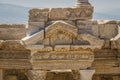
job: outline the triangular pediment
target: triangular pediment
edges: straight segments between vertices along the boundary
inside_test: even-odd
[[[55,34],[61,32],[69,35],[70,36],[74,37],[77,36],[77,27],[67,23],[63,21],[57,21],[55,22],[46,28],[45,33],[46,31],[46,37],[50,37]]]

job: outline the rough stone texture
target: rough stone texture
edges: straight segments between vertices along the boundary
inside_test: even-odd
[[[98,22],[96,21],[92,21],[92,34],[97,37],[99,37],[99,31]]]
[[[25,25],[21,24],[10,24],[12,25],[6,24],[1,24],[0,27],[0,39],[3,40],[19,40],[26,36],[26,32]]]
[[[87,30],[91,30],[92,28],[92,22],[90,21],[77,21],[77,25],[78,29]]]
[[[46,9],[33,9],[29,11],[29,22],[35,22],[48,21],[48,15],[49,9],[45,8]]]
[[[82,8],[53,8],[50,10],[49,17],[50,20],[68,20],[66,19],[71,20],[84,19],[84,20],[91,19],[92,18],[93,8],[94,7],[86,7],[88,8],[84,7],[80,7]]]
[[[98,22],[99,26],[100,38],[109,39],[113,38],[114,37],[118,34],[118,27],[116,23],[116,21],[111,22],[113,21],[110,21],[110,22],[103,24],[99,24]]]
[[[93,25],[92,30],[94,36],[95,34],[95,36],[100,38],[103,39],[110,39],[115,37],[118,33],[118,26],[117,21],[101,20],[98,21],[96,22],[97,21],[93,22]]]
[[[19,80],[74,80],[92,80],[92,76],[94,72],[88,72],[91,70],[95,70],[95,75],[93,76],[93,80],[119,80],[120,78],[120,21],[100,20],[98,20],[92,21],[93,8],[89,2],[88,0],[77,0],[77,5],[73,8],[55,8],[47,9],[49,8],[41,9],[33,9],[29,11],[29,18],[28,25],[24,25],[18,24],[19,25],[11,24],[13,25],[5,24],[1,24],[0,27],[0,76],[0,80],[4,79],[5,80],[12,80],[17,78]],[[66,71],[70,71],[70,74],[63,72],[68,72]],[[3,72],[1,72],[2,69]],[[67,74],[67,79],[66,77]]]
[[[39,31],[44,29],[45,25],[45,22],[29,22],[28,24],[29,28],[27,30],[27,35],[31,35]]]

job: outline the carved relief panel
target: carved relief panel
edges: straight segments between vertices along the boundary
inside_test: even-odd
[[[54,36],[50,38],[50,41],[51,45],[68,45],[72,44],[72,38],[68,35],[64,34],[62,31],[58,31],[58,33]]]

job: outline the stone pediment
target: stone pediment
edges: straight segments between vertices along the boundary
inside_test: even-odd
[[[85,46],[91,46],[93,49],[93,47],[100,48],[103,46],[104,42],[105,41],[101,40],[90,34],[78,34],[78,30],[77,27],[63,21],[57,21],[53,23],[52,24],[45,28],[45,31],[43,30],[36,33],[30,36],[28,36],[22,39],[22,40],[25,44],[26,45],[38,45],[49,46],[64,45],[70,45]]]
[[[57,21],[55,22],[49,26],[47,27],[46,28],[44,32],[43,30],[36,33],[30,36],[28,36],[22,39],[22,42],[23,40],[25,44],[28,45],[39,44],[44,45],[48,44],[46,45],[50,45],[50,39],[52,41],[56,40],[54,41],[60,40],[56,43],[63,43],[64,45],[67,41],[71,41],[67,43],[69,43],[70,44],[73,37],[75,37],[73,38],[77,37],[77,30],[76,26],[74,26],[63,21]],[[59,42],[59,41],[63,39],[63,41]]]
[[[55,22],[51,25],[47,27],[45,31],[46,31],[46,37],[51,37],[51,36],[56,34],[60,32],[68,35],[72,37],[76,37],[77,35],[77,27],[67,23],[63,21],[57,21]]]

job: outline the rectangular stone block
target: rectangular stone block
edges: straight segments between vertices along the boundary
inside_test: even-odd
[[[90,21],[79,21],[81,20],[77,21],[77,25],[78,29],[90,29],[88,30],[92,29],[92,22]]]
[[[29,22],[37,22],[44,21],[48,21],[48,19],[49,9],[47,8],[43,9],[33,9],[29,11]]]
[[[25,25],[21,24],[15,24],[11,25],[7,24],[1,24],[0,27],[0,39],[3,40],[1,39],[6,40],[17,40],[21,39],[26,36],[26,29]]]
[[[100,38],[106,39],[110,39],[114,37],[118,34],[118,28],[117,24],[113,24],[109,23],[107,24],[99,24],[99,25]]]
[[[99,35],[99,29],[97,21],[93,21],[92,24],[92,34],[97,37],[99,37],[100,33]]]
[[[49,17],[50,20],[75,20],[79,19],[86,20],[92,19],[92,17],[93,7],[87,7],[89,8],[83,7],[79,8],[53,8],[50,10]]]

